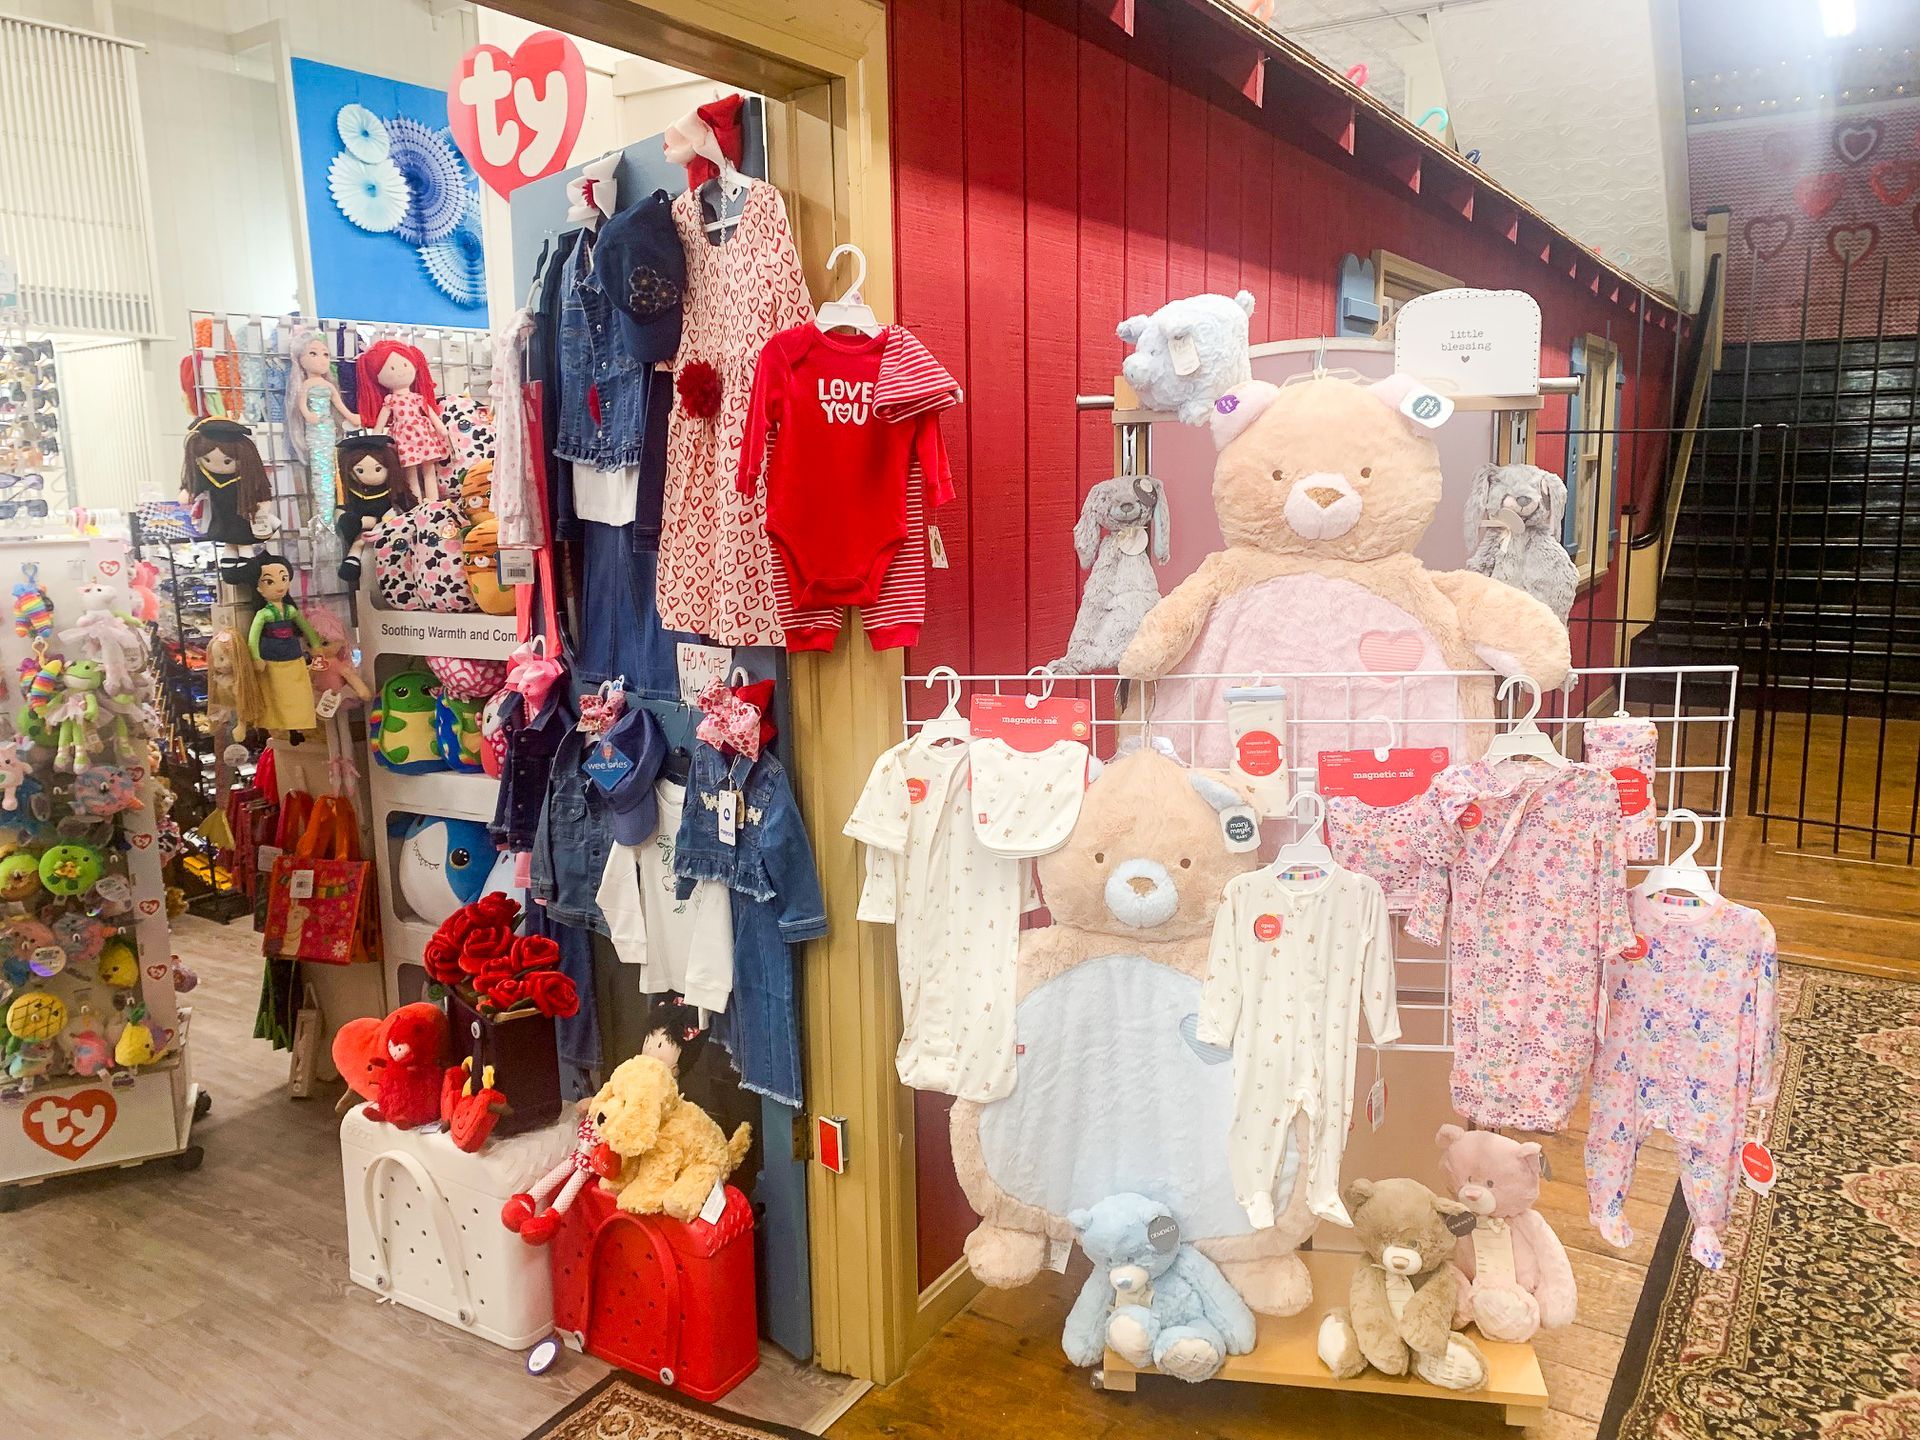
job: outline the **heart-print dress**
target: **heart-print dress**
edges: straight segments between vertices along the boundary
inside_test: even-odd
[[[777,331],[811,321],[813,310],[780,193],[770,184],[750,180],[739,222],[719,245],[707,237],[696,192],[685,192],[673,203],[673,216],[688,258],[681,346],[675,362],[676,395],[669,422],[666,481],[657,580],[657,607],[665,629],[697,633],[724,645],[780,645],[785,639],[775,608],[763,478],[749,496],[735,491],[756,363],[767,340]],[[709,416],[689,413],[680,382],[690,365],[710,365],[721,382],[718,412]]]

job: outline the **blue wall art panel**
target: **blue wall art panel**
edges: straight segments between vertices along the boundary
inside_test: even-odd
[[[297,126],[318,314],[336,318],[409,324],[484,327],[488,324],[478,180],[448,135],[445,92],[297,58],[292,61]]]

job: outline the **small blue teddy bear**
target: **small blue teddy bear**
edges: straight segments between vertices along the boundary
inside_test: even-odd
[[[1068,1215],[1094,1268],[1065,1321],[1061,1345],[1071,1363],[1080,1366],[1098,1365],[1109,1346],[1132,1366],[1149,1366],[1192,1383],[1214,1377],[1230,1355],[1249,1354],[1256,1340],[1255,1315],[1211,1260],[1178,1239],[1178,1228],[1167,1206],[1137,1194],[1124,1192]]]
[[[1117,326],[1118,337],[1136,347],[1123,363],[1122,372],[1146,409],[1175,412],[1184,424],[1208,424],[1215,401],[1236,385],[1250,380],[1249,321],[1255,305],[1254,295],[1244,289],[1232,297],[1206,293],[1169,302],[1151,315],[1131,316]]]

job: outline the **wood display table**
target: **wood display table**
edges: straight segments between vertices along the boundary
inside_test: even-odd
[[[1285,1319],[1259,1315],[1256,1345],[1250,1355],[1230,1357],[1217,1380],[1466,1401],[1505,1406],[1507,1424],[1524,1427],[1544,1420],[1548,1406],[1548,1392],[1532,1345],[1492,1342],[1471,1333],[1490,1366],[1488,1385],[1474,1392],[1445,1389],[1410,1376],[1389,1377],[1371,1369],[1349,1380],[1336,1379],[1317,1356],[1317,1334],[1325,1314],[1345,1304],[1354,1270],[1361,1258],[1356,1252],[1301,1251],[1312,1278],[1314,1300],[1303,1312]],[[1109,1349],[1094,1383],[1112,1391],[1134,1391],[1137,1375],[1157,1372],[1137,1369]]]

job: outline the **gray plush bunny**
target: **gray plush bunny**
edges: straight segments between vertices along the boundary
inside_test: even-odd
[[[1074,530],[1074,544],[1081,566],[1090,570],[1066,654],[1048,667],[1059,674],[1086,674],[1113,670],[1146,614],[1161,598],[1153,563],[1165,563],[1169,555],[1169,520],[1161,482],[1149,476],[1120,476],[1100,482],[1089,491]]]
[[[1578,586],[1578,571],[1560,540],[1567,493],[1562,477],[1529,464],[1486,465],[1476,474],[1466,509],[1465,526],[1469,555],[1466,568],[1523,591],[1546,605],[1565,623]]]

